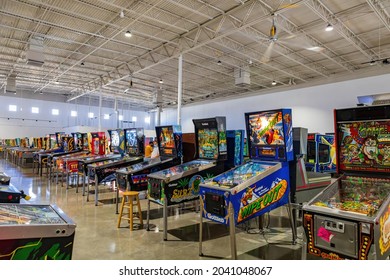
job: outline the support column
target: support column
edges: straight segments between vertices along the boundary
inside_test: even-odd
[[[99,109],[98,124],[98,130],[101,131],[101,125],[102,109],[102,95],[100,92],[99,99]]]
[[[181,125],[181,115],[182,97],[182,54],[179,55],[178,75],[178,92],[177,111],[177,124],[180,125]]]

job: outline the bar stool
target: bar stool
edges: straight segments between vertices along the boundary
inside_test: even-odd
[[[141,227],[143,227],[143,223],[142,214],[139,197],[139,192],[135,191],[124,191],[123,194],[117,225],[119,229],[121,222],[122,219],[128,220],[130,225],[130,231],[134,230],[133,229],[133,219],[135,215],[139,220],[141,225]],[[138,209],[137,213],[134,213],[133,208],[135,206],[133,203],[135,199],[135,201]],[[128,208],[128,213],[124,213],[124,209]]]

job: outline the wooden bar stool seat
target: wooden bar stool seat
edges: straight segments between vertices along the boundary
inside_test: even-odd
[[[142,214],[139,197],[139,192],[135,191],[124,191],[123,194],[118,220],[117,227],[119,228],[121,223],[121,219],[128,220],[131,232],[133,229],[133,219],[134,217],[138,218],[142,229],[143,223]],[[137,212],[134,212],[134,206],[137,206]],[[124,210],[124,209],[128,209],[126,214]]]

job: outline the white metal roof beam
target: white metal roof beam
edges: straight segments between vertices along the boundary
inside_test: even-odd
[[[305,3],[310,9],[326,22],[334,20],[338,24],[333,24],[335,30],[348,41],[364,55],[369,59],[378,58],[378,55],[373,51],[369,49],[365,43],[361,40],[339,19],[320,1],[316,0],[309,0],[305,2]]]
[[[366,0],[367,2],[367,3],[375,13],[380,20],[389,31],[390,31],[390,19],[384,8],[382,4],[383,1],[373,0]]]

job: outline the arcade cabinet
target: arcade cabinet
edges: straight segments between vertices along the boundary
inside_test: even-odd
[[[307,140],[307,150],[306,163],[305,163],[307,171],[319,172],[328,173],[335,173],[336,169],[335,145],[334,138],[334,134],[329,134],[309,133]]]
[[[0,260],[70,260],[72,256],[74,238],[76,225],[70,218],[65,215],[63,211],[54,205],[32,205],[28,204],[0,203]]]
[[[300,204],[307,202],[320,192],[331,183],[331,174],[311,171],[307,171],[305,163],[305,159],[309,152],[308,137],[307,128],[297,127],[293,127],[293,142],[295,161],[292,168],[290,168],[292,181],[292,202]]]
[[[146,191],[148,186],[147,175],[176,165],[181,164],[182,146],[181,130],[179,126],[156,126],[156,135],[160,138],[164,136],[172,139],[173,145],[163,146],[159,145],[159,151],[160,156],[158,158],[150,159],[146,159],[142,162],[119,169],[116,172],[117,192],[116,213],[118,213],[119,190]],[[135,140],[136,139],[137,130],[128,130],[135,134],[130,138],[134,141],[130,141],[129,146],[129,150],[134,151],[141,151],[141,144],[143,147],[143,142]],[[164,142],[158,141],[159,144]],[[172,141],[166,141],[170,143]]]
[[[290,109],[281,109],[277,110],[245,113],[246,129],[248,137],[248,145],[251,160],[246,163],[205,181],[200,184],[200,200],[201,208],[199,236],[199,253],[202,257],[202,237],[203,219],[207,219],[230,227],[231,258],[237,259],[237,255],[235,235],[235,227],[244,222],[266,213],[280,206],[287,205],[292,229],[293,243],[295,243],[296,237],[295,225],[292,219],[290,203],[290,193],[289,162],[293,160],[292,121]]]
[[[228,155],[225,164],[225,170],[241,165],[244,163],[244,130],[227,130],[226,132],[227,144]]]
[[[305,237],[302,249],[302,258],[306,259],[308,255],[324,259],[348,259],[357,260],[376,259],[383,260],[389,257],[390,253],[390,181],[389,177],[390,167],[390,106],[385,104],[380,106],[368,106],[334,110],[337,169],[338,178],[330,185],[315,197],[303,206],[303,225],[305,232]]]
[[[206,179],[214,176],[224,171],[224,162],[227,158],[226,131],[226,117],[216,117],[212,118],[192,120],[195,126],[196,154],[197,159],[166,169],[148,175],[148,197],[147,220],[147,228],[149,231],[149,224],[150,202],[163,206],[164,232],[163,238],[167,241],[167,233],[168,223],[167,219],[168,211],[168,207],[195,200],[199,198],[199,184]],[[163,154],[171,151],[175,143],[170,134],[168,129],[160,133],[158,139]]]

